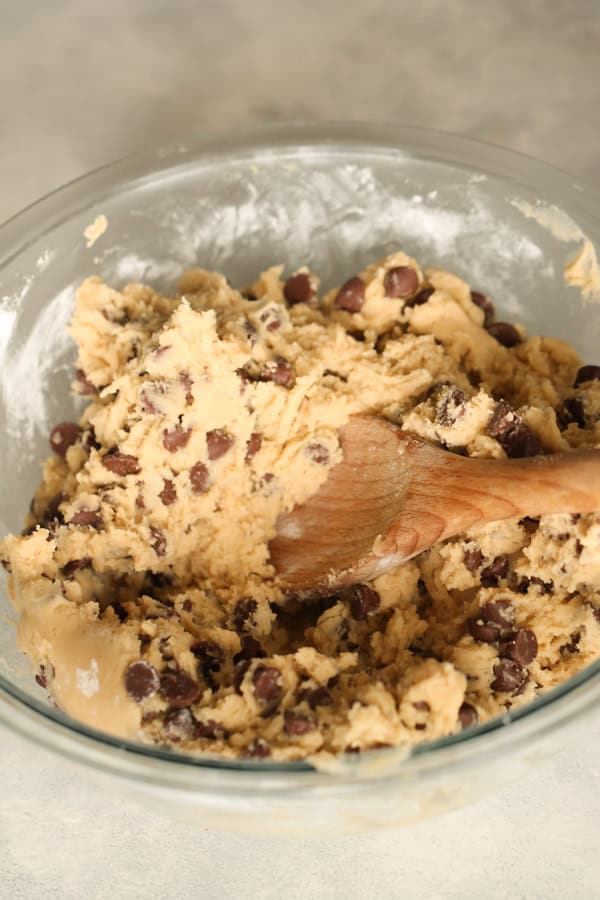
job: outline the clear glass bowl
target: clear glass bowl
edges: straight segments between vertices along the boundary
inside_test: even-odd
[[[121,161],[71,183],[18,215],[0,230],[0,452],[3,469],[0,533],[20,529],[27,505],[38,481],[51,424],[74,415],[74,400],[68,395],[75,352],[65,333],[77,283],[94,272],[116,285],[139,279],[168,290],[181,270],[193,264],[221,270],[238,286],[271,263],[307,264],[322,274],[325,288],[346,278],[366,263],[400,246],[426,264],[450,268],[493,297],[502,316],[522,322],[532,331],[572,340],[587,362],[597,362],[600,310],[563,283],[563,265],[576,249],[515,208],[513,201],[554,206],[572,218],[595,244],[600,244],[599,197],[543,163],[485,144],[423,130],[365,125],[275,129],[233,134],[193,146],[179,146]],[[27,660],[18,652],[12,624],[0,630],[0,720],[16,731],[75,760],[122,778],[124,783],[198,824],[253,831],[259,819],[262,833],[332,833],[412,821],[473,800],[506,779],[518,777],[547,750],[555,750],[568,740],[570,720],[585,714],[600,698],[600,661],[525,708],[467,732],[405,752],[391,749],[342,758],[327,772],[300,763],[283,765],[196,758],[123,741],[79,724],[51,707],[33,680]],[[101,213],[108,218],[108,230],[88,249],[82,231]],[[2,583],[0,605],[4,621],[15,619]]]

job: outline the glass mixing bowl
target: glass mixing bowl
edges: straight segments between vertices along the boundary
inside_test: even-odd
[[[369,261],[400,247],[426,264],[449,268],[494,298],[502,318],[518,320],[532,331],[571,340],[587,362],[597,362],[600,310],[563,282],[563,265],[577,248],[571,218],[593,242],[600,243],[600,205],[597,195],[546,165],[505,150],[461,138],[409,128],[344,125],[277,129],[243,133],[128,158],[71,183],[22,212],[0,230],[0,454],[3,470],[0,531],[19,530],[47,453],[50,425],[73,416],[75,403],[69,393],[75,351],[65,332],[78,282],[94,272],[116,286],[138,279],[169,290],[181,269],[194,265],[221,270],[237,285],[250,281],[264,267],[279,261],[293,268],[306,263],[322,275],[325,288],[342,281]],[[0,718],[8,727],[99,772],[109,773],[190,821],[233,829],[277,833],[332,833],[412,821],[473,800],[508,778],[515,778],[568,740],[570,721],[588,712],[600,697],[600,661],[526,707],[464,733],[424,745],[412,751],[384,750],[341,758],[327,772],[301,763],[229,762],[188,756],[120,740],[78,723],[50,706],[16,645],[11,608],[2,583],[0,601],[4,623],[0,633]],[[100,214],[107,216],[108,230],[88,249],[82,232]],[[553,229],[542,224],[549,214],[562,221]]]

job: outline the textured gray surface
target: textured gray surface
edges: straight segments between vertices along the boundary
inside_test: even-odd
[[[302,840],[261,838],[261,821],[256,821],[255,838],[213,832],[199,824],[195,829],[122,794],[119,785],[101,786],[90,780],[88,771],[63,764],[37,749],[2,734],[0,824],[0,880],[6,900],[131,900],[225,900],[241,897],[247,900],[355,900],[572,900],[598,900],[600,878],[596,828],[600,798],[598,758],[600,722],[597,716],[594,723],[579,728],[574,736],[576,752],[545,762],[527,781],[509,786],[496,796],[471,807],[405,829],[326,840]]]
[[[341,5],[339,1],[221,0],[156,2],[108,0],[95,4],[65,0],[49,4],[0,0],[0,220],[51,188],[117,156],[155,144],[245,124],[292,119],[364,119],[409,122],[474,135],[539,156],[600,185],[600,7],[597,0],[456,0],[422,0],[418,3],[366,0]],[[407,830],[329,841],[278,841],[224,836],[201,828],[192,832],[168,816],[122,796],[118,785],[98,786],[90,776],[2,731],[0,747],[0,882],[10,900],[54,898],[272,897],[551,898],[599,896],[600,870],[595,829],[600,801],[598,759],[600,724],[579,725],[573,755],[563,754],[492,800]]]
[[[0,0],[0,105],[3,139],[0,143],[0,220],[54,186],[113,158],[156,143],[250,123],[291,119],[370,119],[418,124],[477,136],[525,151],[600,183],[600,11],[597,0],[459,0],[421,0],[417,3],[365,0],[340,5],[339,0],[251,0],[172,0],[168,4],[149,0],[104,0],[100,3],[59,0],[51,4]]]

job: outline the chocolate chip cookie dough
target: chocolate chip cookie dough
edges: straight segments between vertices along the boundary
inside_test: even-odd
[[[195,752],[285,760],[428,741],[496,716],[573,675],[600,652],[600,516],[558,516],[495,523],[453,538],[373,581],[309,603],[287,595],[269,563],[268,548],[278,514],[309,498],[342,456],[336,432],[354,413],[378,414],[457,453],[483,457],[516,457],[600,445],[600,367],[582,365],[574,349],[556,338],[527,337],[520,326],[496,321],[492,301],[449,272],[426,268],[399,251],[374,264],[322,297],[317,276],[303,268],[284,280],[281,267],[271,268],[240,293],[219,274],[197,269],[184,274],[172,298],[137,283],[117,292],[96,278],[87,278],[78,291],[71,332],[79,348],[74,390],[88,400],[79,423],[61,422],[50,434],[51,451],[23,536],[7,536],[0,548],[19,622],[19,641],[56,704],[76,718],[114,734]]]

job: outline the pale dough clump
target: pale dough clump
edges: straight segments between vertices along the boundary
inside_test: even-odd
[[[50,435],[52,449],[25,533],[0,544],[19,621],[19,641],[57,705],[80,720],[118,735],[196,751],[282,760],[428,741],[495,716],[571,676],[600,652],[600,516],[556,516],[498,523],[454,538],[380,578],[310,604],[288,596],[271,569],[268,548],[278,514],[311,496],[342,456],[336,432],[355,413],[377,414],[457,453],[483,457],[523,456],[600,444],[600,368],[582,365],[573,348],[557,339],[525,336],[522,328],[495,321],[491,301],[448,272],[422,268],[400,251],[373,265],[321,298],[317,276],[302,268],[284,282],[281,267],[273,267],[241,293],[218,274],[197,269],[184,274],[174,297],[164,297],[137,283],[119,292],[91,277],[79,288],[71,331],[79,349],[75,390],[89,400],[79,423],[60,423]]]

